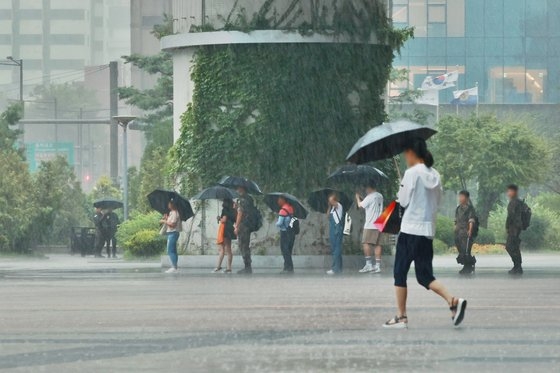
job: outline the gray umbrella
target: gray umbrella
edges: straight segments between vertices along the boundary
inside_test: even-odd
[[[379,126],[373,128],[357,141],[347,156],[347,160],[353,163],[360,164],[380,160],[389,159],[403,152],[408,142],[413,139],[419,137],[426,140],[438,132],[435,129],[405,120],[400,120],[392,123],[385,123]]]

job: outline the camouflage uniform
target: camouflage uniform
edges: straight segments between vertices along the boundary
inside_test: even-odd
[[[459,205],[456,210],[455,219],[455,244],[459,254],[457,258],[457,263],[465,265],[472,265],[476,263],[476,259],[471,255],[471,251],[473,243],[473,237],[469,237],[468,233],[470,224],[475,224],[476,220],[476,215],[474,207],[470,204],[465,205]]]
[[[238,212],[244,214],[240,223],[237,227],[238,235],[238,246],[244,262],[245,268],[250,268],[252,263],[251,256],[250,243],[251,227],[248,226],[249,215],[254,208],[254,202],[251,196],[245,194],[239,198],[238,203]]]
[[[508,205],[508,213],[506,223],[507,238],[506,245],[506,250],[510,256],[513,262],[515,267],[521,267],[522,259],[520,248],[521,241],[519,237],[523,227],[522,218],[522,210],[523,202],[517,198],[513,198]]]

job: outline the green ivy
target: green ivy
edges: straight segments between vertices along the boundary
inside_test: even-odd
[[[344,160],[353,143],[374,125],[382,123],[386,118],[382,97],[390,74],[394,53],[410,35],[411,30],[392,30],[383,8],[373,7],[365,12],[344,4],[334,17],[318,16],[316,23],[318,33],[328,29],[331,35],[350,35],[355,38],[355,43],[325,44],[274,44],[211,46],[200,47],[195,53],[191,75],[195,86],[192,102],[183,116],[181,135],[172,152],[176,173],[181,174],[188,194],[192,194],[200,188],[214,183],[224,174],[240,174],[257,180],[265,190],[289,191],[303,195],[313,188],[324,184],[326,175]],[[233,13],[228,16],[227,29],[253,29],[292,27],[294,15],[267,15],[273,10],[270,0],[266,9],[255,14],[251,20],[241,14],[232,23]],[[373,45],[366,43],[373,30],[388,42],[383,45]],[[298,27],[313,30],[314,24],[303,23]],[[330,26],[324,26],[327,18],[332,20]]]

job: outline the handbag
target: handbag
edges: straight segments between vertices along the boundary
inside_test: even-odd
[[[379,217],[374,223],[374,227],[380,231],[380,232],[392,234],[399,234],[404,210],[396,201],[392,201],[386,209],[382,213]]]
[[[159,235],[164,236],[168,235],[167,234],[167,226],[166,224],[162,224],[162,226],[161,226],[159,231]]]
[[[352,219],[348,213],[347,212],[344,223],[344,227],[343,234],[347,236],[351,235],[352,229]]]
[[[218,229],[217,240],[217,244],[220,245],[224,243],[225,228],[225,224],[224,223],[220,223]]]

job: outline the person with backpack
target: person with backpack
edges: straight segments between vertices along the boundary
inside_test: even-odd
[[[507,196],[509,200],[507,211],[506,229],[507,233],[506,250],[510,256],[513,262],[513,267],[508,273],[513,276],[518,276],[523,274],[522,263],[522,258],[520,248],[521,241],[520,236],[521,232],[530,226],[531,211],[525,202],[520,199],[518,195],[519,189],[517,185],[512,184],[507,186]]]
[[[294,210],[293,206],[289,203],[285,197],[280,196],[277,201],[279,207],[278,218],[276,225],[280,231],[280,244],[282,255],[284,259],[284,266],[282,274],[293,274],[294,272],[293,259],[292,261],[293,249],[296,235],[293,226]]]
[[[237,190],[239,197],[237,204],[237,215],[234,233],[238,239],[238,244],[244,263],[244,268],[236,273],[241,274],[252,274],[252,265],[250,243],[251,233],[259,229],[262,224],[262,219],[259,223],[259,213],[255,206],[253,198],[248,193],[247,189],[244,187],[239,187]]]
[[[327,212],[329,220],[329,239],[331,247],[332,263],[332,268],[326,273],[329,275],[334,275],[342,273],[342,249],[344,232],[345,218],[345,214],[343,206],[339,201],[339,197],[337,193],[333,193],[329,196],[328,203],[329,207]]]
[[[459,194],[459,204],[456,209],[455,216],[455,242],[458,252],[457,263],[464,265],[458,274],[467,275],[473,274],[475,270],[476,258],[471,253],[473,242],[478,232],[478,221],[475,210],[470,200],[470,193],[463,189]]]

